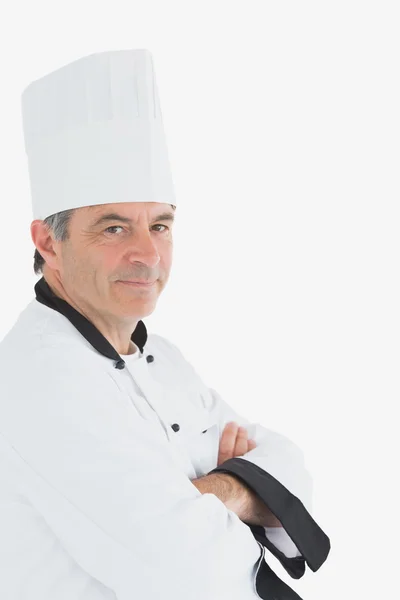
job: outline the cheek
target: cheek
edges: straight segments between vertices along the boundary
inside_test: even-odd
[[[89,261],[95,269],[101,273],[107,274],[110,273],[114,273],[121,263],[121,252],[117,250],[117,248],[109,246],[96,247],[93,252],[90,253]]]
[[[85,270],[85,262],[84,258],[81,254],[81,250],[79,246],[75,248],[71,243],[66,243],[62,248],[62,265],[60,265],[60,271],[64,277],[70,280],[74,280],[78,278],[80,273]]]
[[[160,248],[160,258],[163,263],[167,266],[170,266],[172,261],[173,251],[173,245],[172,240],[167,240],[164,245]]]
[[[167,248],[169,249],[165,249],[163,253],[160,253],[160,272],[164,274],[164,278],[168,278],[167,277],[170,271],[172,263],[172,248]]]

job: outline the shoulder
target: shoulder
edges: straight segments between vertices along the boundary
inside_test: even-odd
[[[75,431],[79,437],[81,432],[98,430],[106,432],[108,427],[117,420],[126,419],[126,404],[120,389],[110,373],[112,366],[106,357],[100,357],[107,361],[103,367],[86,348],[69,341],[62,340],[55,344],[43,344],[29,357],[25,355],[5,372],[1,372],[0,391],[0,432],[21,447],[29,440],[33,444],[44,435],[44,429],[52,428],[55,437],[64,435],[66,430]],[[67,441],[73,445],[75,438]]]
[[[87,393],[115,390],[119,390],[109,373],[113,368],[109,359],[99,354],[96,350],[67,337],[61,337],[49,339],[45,337],[41,340],[37,339],[35,344],[29,344],[19,352],[7,358],[1,365],[0,394],[2,408],[14,406],[22,409],[34,400],[40,405],[44,401],[53,402],[66,394],[80,397]]]

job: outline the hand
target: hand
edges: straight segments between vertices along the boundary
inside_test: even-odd
[[[217,466],[218,466],[227,460],[244,454],[255,448],[256,444],[254,440],[247,440],[247,430],[243,427],[238,426],[238,424],[234,422],[230,422],[226,424],[220,440]]]

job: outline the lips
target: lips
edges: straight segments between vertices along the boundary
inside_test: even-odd
[[[137,281],[131,280],[118,280],[118,283],[121,283],[128,287],[140,289],[153,289],[157,280],[153,281],[145,281],[135,280]]]
[[[133,283],[146,284],[150,285],[156,282],[154,281],[144,281],[138,280],[120,280],[126,283]]]

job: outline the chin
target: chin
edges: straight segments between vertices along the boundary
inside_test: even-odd
[[[125,315],[128,316],[135,314],[145,316],[152,313],[155,310],[158,298],[151,299],[136,299],[126,300],[119,303],[120,308]]]

